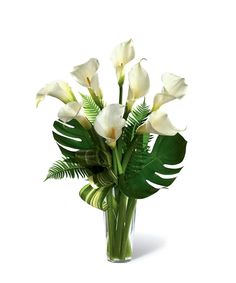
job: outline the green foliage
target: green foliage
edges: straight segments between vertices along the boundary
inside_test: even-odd
[[[84,111],[89,121],[93,124],[96,118],[100,111],[100,109],[98,105],[94,102],[93,98],[89,95],[85,95],[81,94],[82,99],[83,101],[83,105]]]
[[[126,127],[124,128],[123,139],[126,146],[125,145],[125,150],[127,150],[127,149],[134,137],[136,130],[140,125],[144,123],[148,116],[150,112],[149,108],[144,99],[143,103],[134,108],[130,113],[127,119]]]
[[[86,168],[82,167],[78,164],[67,158],[67,159],[60,160],[55,162],[50,168],[47,176],[45,180],[45,181],[49,179],[61,179],[65,177],[73,178],[78,177],[79,179],[79,176],[84,177],[92,173]]]
[[[137,136],[134,148],[132,152],[132,154],[127,167],[126,174],[126,178],[128,178],[142,170],[142,169],[146,162],[149,157],[149,143],[153,137],[153,136],[149,134],[145,134],[143,135],[139,135]]]
[[[87,130],[81,126],[79,122],[74,119],[70,121],[71,122],[64,123],[60,121],[55,121],[53,125],[54,127],[53,136],[57,143],[63,155],[67,157],[74,158],[75,156],[75,152],[79,150],[88,150],[94,148],[95,146]]]
[[[187,141],[179,134],[174,136],[158,136],[154,145],[153,149],[151,153],[146,152],[145,160],[141,166],[139,165],[143,162],[141,160],[142,158],[141,153],[142,147],[139,148],[139,152],[136,156],[130,163],[131,168],[134,170],[134,174],[130,174],[127,176],[125,184],[122,188],[123,193],[130,197],[137,198],[144,198],[149,196],[159,191],[151,184],[146,181],[148,181],[161,186],[167,187],[174,182],[175,178],[170,176],[178,173],[183,167],[175,168],[169,168],[165,165],[177,165],[182,162],[185,155]]]
[[[106,186],[113,185],[117,184],[118,180],[117,181],[117,177],[114,173],[113,170],[109,169],[104,169],[103,171],[96,174],[94,174],[91,176],[89,176],[89,181],[93,183],[98,187],[102,187]]]
[[[94,174],[88,177],[88,179],[90,183],[86,185],[81,189],[80,193],[80,197],[87,203],[92,206],[102,210],[107,210],[108,206],[105,199],[110,188],[112,188],[117,182],[117,177],[111,169],[104,169],[103,171],[96,174]]]
[[[93,188],[90,184],[87,184],[81,189],[79,194],[82,199],[88,204],[94,207],[105,211],[108,207],[107,203],[105,199],[109,190],[112,187],[102,187],[97,189]]]
[[[106,167],[110,167],[111,165],[111,156],[108,152],[104,152],[98,149],[92,149],[90,150],[79,150],[79,151],[75,153],[75,158],[78,163],[86,167],[99,166]]]
[[[83,128],[77,120],[73,120],[67,123],[59,121],[54,121],[54,126],[53,135],[65,159],[54,163],[52,167],[50,168],[46,179],[60,179],[64,177],[68,177],[73,178],[81,176],[83,177],[88,176],[90,183],[82,188],[80,192],[81,198],[90,205],[103,210],[107,209],[106,197],[110,188],[118,185],[119,189],[126,195],[133,198],[138,199],[147,197],[155,193],[162,187],[167,187],[173,183],[175,179],[175,175],[181,171],[181,167],[170,168],[168,165],[177,165],[182,162],[184,157],[187,143],[180,134],[173,136],[158,136],[151,153],[149,149],[149,143],[152,138],[150,134],[137,135],[136,131],[139,126],[144,123],[150,113],[149,107],[144,102],[132,110],[127,119],[127,123],[123,131],[122,137],[118,145],[118,152],[123,155],[122,163],[123,169],[123,174],[118,177],[111,168],[112,164],[111,153],[106,146],[99,146],[100,144],[96,133]],[[90,122],[94,122],[100,110],[91,97],[82,95],[84,102],[84,108]],[[156,185],[161,186],[156,189]]]

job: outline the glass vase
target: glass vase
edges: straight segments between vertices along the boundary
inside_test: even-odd
[[[108,208],[105,212],[106,234],[107,255],[107,259],[111,262],[127,262],[132,259],[133,249],[133,237],[135,220],[136,208],[136,199],[130,198],[126,196],[121,192],[117,192],[115,189],[111,189],[107,196],[107,200]]]

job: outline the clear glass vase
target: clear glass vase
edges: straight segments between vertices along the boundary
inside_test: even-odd
[[[107,196],[108,209],[105,211],[106,233],[107,259],[112,262],[126,262],[132,260],[133,248],[133,237],[135,220],[136,208],[136,199],[130,198],[126,196],[121,192],[117,192],[115,189],[111,189]]]

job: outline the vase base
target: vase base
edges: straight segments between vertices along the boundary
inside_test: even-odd
[[[116,258],[107,258],[108,261],[114,263],[124,263],[129,262],[133,259],[131,257],[129,258],[122,259]]]

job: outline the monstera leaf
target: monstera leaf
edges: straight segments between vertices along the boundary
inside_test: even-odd
[[[80,123],[76,120],[74,119],[69,122],[65,123],[64,123],[60,121],[55,121],[53,125],[54,129],[53,132],[53,136],[57,143],[63,155],[67,157],[73,158],[75,157],[75,153],[79,150],[86,150],[93,149],[95,146],[88,131],[80,125]]]
[[[152,184],[153,183],[162,187],[167,187],[173,183],[175,179],[172,175],[179,173],[182,168],[183,167],[173,168],[168,167],[168,165],[177,165],[182,162],[185,155],[186,145],[187,143],[183,137],[179,134],[173,136],[158,136],[155,143],[151,153],[147,153],[147,158],[143,164],[142,167],[133,174],[128,176],[122,189],[123,193],[130,197],[136,198],[138,199],[147,197],[157,192],[159,189],[155,188]]]

